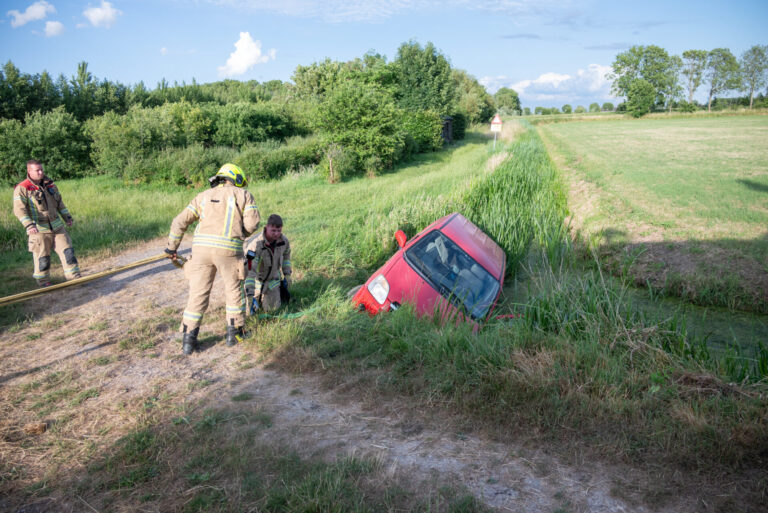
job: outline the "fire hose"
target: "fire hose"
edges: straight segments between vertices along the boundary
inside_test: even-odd
[[[119,267],[106,270],[87,276],[75,279],[62,283],[38,289],[9,296],[0,299],[0,307],[27,300],[37,296],[61,289],[85,283],[130,269],[168,258],[167,254],[164,253]],[[179,256],[175,260],[171,260],[173,264],[180,268],[186,263],[186,258]]]

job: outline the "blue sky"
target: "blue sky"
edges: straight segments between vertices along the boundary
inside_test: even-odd
[[[587,105],[592,102],[616,101],[610,94],[610,84],[604,77],[616,54],[636,44],[655,44],[678,56],[685,50],[728,47],[737,57],[754,44],[768,44],[768,1],[704,1],[647,0],[642,2],[543,0],[282,0],[87,0],[3,0],[0,22],[0,62],[10,60],[24,72],[73,75],[79,61],[87,61],[92,75],[132,85],[140,81],[152,88],[161,80],[204,83],[229,78],[244,80],[289,80],[297,65],[306,65],[325,59],[350,60],[372,50],[393,59],[400,44],[412,39],[422,44],[431,42],[450,59],[453,66],[474,75],[491,93],[504,86],[518,90],[524,106]],[[703,98],[703,87],[696,96]]]

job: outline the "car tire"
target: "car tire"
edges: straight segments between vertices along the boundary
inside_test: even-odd
[[[347,299],[351,300],[354,296],[363,286],[364,285],[359,285],[355,287],[354,287],[347,292]]]

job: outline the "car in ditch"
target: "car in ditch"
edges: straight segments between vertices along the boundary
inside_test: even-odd
[[[440,316],[441,320],[473,323],[476,329],[489,319],[500,295],[506,270],[506,256],[501,247],[475,225],[459,213],[453,213],[435,221],[408,241],[404,231],[399,230],[394,234],[400,249],[360,287],[351,291],[352,302],[372,314],[398,309],[405,302],[414,304],[418,316]]]

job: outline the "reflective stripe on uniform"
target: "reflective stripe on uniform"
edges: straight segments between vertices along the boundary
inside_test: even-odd
[[[252,210],[259,212],[257,206],[253,205],[247,205],[244,210],[244,213],[246,213]]]
[[[201,313],[186,311],[186,309],[183,313],[183,318],[191,320],[196,322],[201,320],[203,315]]]
[[[33,273],[33,278],[35,279],[39,279],[49,277],[49,275],[50,273],[46,271],[47,272],[37,273]]]
[[[176,234],[172,232],[170,233],[169,234],[169,239],[173,241],[178,241],[182,239],[183,235],[184,234]]]
[[[190,210],[195,216],[199,218],[200,217],[198,212],[190,203],[186,208]]]
[[[63,269],[65,273],[74,274],[75,274],[80,272],[79,265],[75,265],[69,268],[65,267]]]
[[[245,287],[254,287],[256,282],[255,278],[251,277],[249,277],[245,279],[244,283]]]
[[[193,242],[193,246],[200,246],[227,249],[242,252],[243,242],[241,239],[205,234],[196,233]]]
[[[243,313],[245,310],[245,306],[244,301],[242,305],[237,306],[233,306],[227,305],[226,308],[226,312],[229,314],[236,314]]]
[[[268,286],[269,290],[273,290],[274,289],[280,285],[280,280],[272,280],[268,282]]]
[[[234,214],[235,204],[235,200],[234,196],[230,196],[227,202],[227,206],[226,217],[223,231],[221,235],[231,239],[232,223],[232,219]]]

